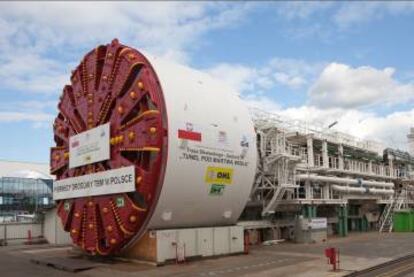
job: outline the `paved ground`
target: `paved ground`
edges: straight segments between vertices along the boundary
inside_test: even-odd
[[[0,276],[75,276],[105,277],[138,276],[173,276],[177,277],[188,276],[302,276],[308,277],[343,276],[357,270],[365,268],[403,256],[414,253],[414,233],[396,233],[381,235],[374,233],[364,233],[362,234],[353,234],[346,238],[334,238],[325,243],[315,244],[300,244],[286,243],[270,246],[253,247],[248,255],[231,256],[195,261],[180,265],[167,265],[158,267],[142,264],[123,262],[114,262],[100,263],[96,268],[75,273],[70,273],[30,262],[30,259],[37,258],[60,257],[68,259],[70,247],[26,246],[16,246],[0,247]],[[324,256],[324,249],[329,246],[338,247],[341,252],[341,272],[331,272]],[[408,267],[399,276],[414,276],[414,267]]]
[[[346,277],[401,277],[406,276],[404,277],[409,277],[413,276],[414,270],[414,255],[410,255],[394,260],[389,262],[385,263],[363,270],[351,273]]]
[[[59,254],[63,254],[67,253],[67,248],[62,248],[58,249],[54,248],[52,252],[50,248],[46,249],[39,249],[38,250],[39,246],[9,246],[5,247],[0,247],[0,276],[10,277],[35,276],[42,276],[46,277],[53,276],[72,276],[74,275],[63,271],[58,271],[54,269],[43,266],[36,265],[30,262],[30,258],[34,255],[45,255],[50,254],[54,255]],[[34,250],[35,247],[37,251],[43,250],[46,252],[25,253],[24,250]]]
[[[378,257],[396,257],[412,253],[414,253],[414,233],[389,233],[381,234],[375,232],[352,234],[345,239],[341,238],[330,239],[327,243],[316,244],[311,247],[304,247],[304,245],[298,244],[283,244],[278,246],[278,251],[298,252],[307,253],[322,253],[323,249],[328,246],[337,247],[340,249],[342,255],[349,255],[357,257],[377,258]]]

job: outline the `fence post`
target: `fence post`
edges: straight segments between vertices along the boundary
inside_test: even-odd
[[[7,224],[4,224],[4,245],[7,246]]]
[[[32,235],[31,230],[28,230],[28,240],[27,242],[30,246],[32,243]]]

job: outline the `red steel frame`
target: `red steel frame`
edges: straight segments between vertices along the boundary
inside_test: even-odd
[[[142,235],[154,209],[160,193],[163,180],[167,154],[167,121],[166,110],[161,86],[154,70],[145,57],[138,51],[121,44],[115,39],[108,45],[100,46],[86,54],[77,68],[71,74],[71,85],[65,85],[58,107],[59,112],[54,122],[54,138],[56,146],[51,148],[51,172],[56,175],[57,180],[133,165],[135,169],[136,181],[136,192],[62,200],[57,202],[57,212],[62,221],[64,229],[69,232],[74,243],[90,254],[108,255],[117,253],[126,245]],[[111,160],[69,169],[69,137],[110,121],[111,131]]]

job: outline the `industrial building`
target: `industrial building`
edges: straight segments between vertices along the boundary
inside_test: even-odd
[[[249,201],[239,223],[247,228],[255,238],[259,237],[263,240],[285,238],[294,240],[297,221],[315,218],[326,218],[327,233],[346,236],[349,231],[360,231],[379,230],[383,232],[392,230],[392,215],[394,211],[411,207],[413,200],[414,157],[406,152],[384,147],[378,142],[360,139],[328,128],[312,126],[304,122],[292,120],[251,108],[257,134],[258,152],[258,165],[256,177]]]

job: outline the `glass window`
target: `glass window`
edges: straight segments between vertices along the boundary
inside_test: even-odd
[[[53,206],[52,192],[53,180],[45,179],[37,179],[8,177],[0,178],[0,214],[4,214],[12,212],[15,213],[27,212],[31,213]]]

